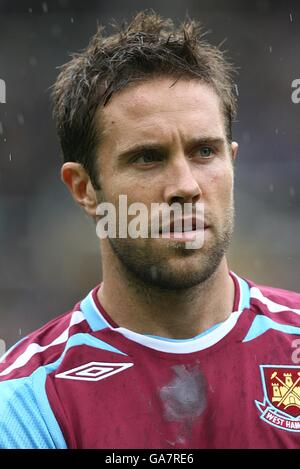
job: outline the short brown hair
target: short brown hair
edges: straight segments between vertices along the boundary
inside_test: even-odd
[[[103,27],[99,27],[86,49],[78,54],[74,54],[69,62],[63,65],[53,89],[53,111],[65,161],[73,161],[81,163],[88,173],[95,188],[99,185],[95,166],[95,156],[100,137],[100,133],[95,124],[95,114],[99,106],[105,106],[114,93],[124,88],[131,83],[152,77],[165,75],[177,78],[190,78],[200,80],[212,86],[220,98],[223,107],[227,139],[231,141],[231,124],[236,112],[236,99],[233,80],[234,67],[226,60],[222,51],[204,40],[201,26],[198,22],[187,19],[177,28],[171,20],[162,18],[152,10],[138,13],[129,24],[114,25],[116,31],[113,35],[105,36]]]

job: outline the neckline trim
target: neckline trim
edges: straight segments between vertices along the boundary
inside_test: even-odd
[[[247,282],[230,270],[230,274],[234,282],[235,287],[234,310],[226,320],[214,326],[208,330],[192,338],[186,339],[171,339],[137,333],[126,328],[120,327],[112,320],[99,301],[97,294],[100,285],[94,288],[81,303],[81,309],[89,325],[94,332],[102,330],[107,328],[119,333],[128,339],[150,348],[160,351],[170,353],[190,353],[205,349],[215,344],[225,337],[234,327],[241,314],[245,309],[250,307],[250,288]]]

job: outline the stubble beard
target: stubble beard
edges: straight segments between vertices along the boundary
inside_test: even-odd
[[[172,241],[166,243],[166,251],[164,256],[160,249],[155,249],[155,243],[160,241],[158,240],[154,243],[147,239],[140,243],[136,240],[115,238],[108,238],[111,247],[114,253],[117,257],[121,268],[129,280],[133,280],[136,284],[145,289],[152,288],[163,290],[173,291],[191,288],[203,284],[212,277],[216,271],[229,247],[232,237],[234,225],[234,206],[232,202],[228,208],[223,221],[223,227],[218,229],[213,225],[212,232],[213,241],[204,245],[200,250],[200,255],[198,254],[199,249],[193,250],[185,248],[183,244]],[[187,258],[187,264],[189,264],[189,257],[194,256],[198,256],[199,261],[195,267],[185,269],[181,267],[177,269],[169,261],[168,257],[170,253],[172,250],[172,257]]]

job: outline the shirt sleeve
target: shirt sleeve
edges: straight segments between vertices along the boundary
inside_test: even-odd
[[[60,428],[49,403],[45,388],[46,374],[42,367],[34,372],[31,376],[23,378],[9,380],[0,382],[0,448],[5,449],[65,449],[67,446]]]

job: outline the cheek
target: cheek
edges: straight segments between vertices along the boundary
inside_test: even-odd
[[[135,202],[151,203],[155,197],[156,190],[157,186],[155,183],[151,184],[144,182],[141,175],[140,181],[135,178],[125,177],[120,177],[120,175],[115,176],[117,177],[113,177],[103,185],[103,191],[107,199],[108,200],[114,203],[118,203],[119,195],[126,195],[128,204]]]
[[[233,191],[233,172],[231,168],[226,168],[225,171],[223,166],[223,168],[217,171],[213,171],[208,179],[208,186],[207,184],[208,194],[207,199],[209,203],[213,204],[215,206],[219,206],[222,210],[228,207],[228,205],[232,203]]]
[[[231,193],[233,186],[233,170],[231,164],[230,166],[226,165],[226,167],[220,165],[219,167],[214,168],[208,176],[210,186],[214,188],[217,192],[224,193]]]

